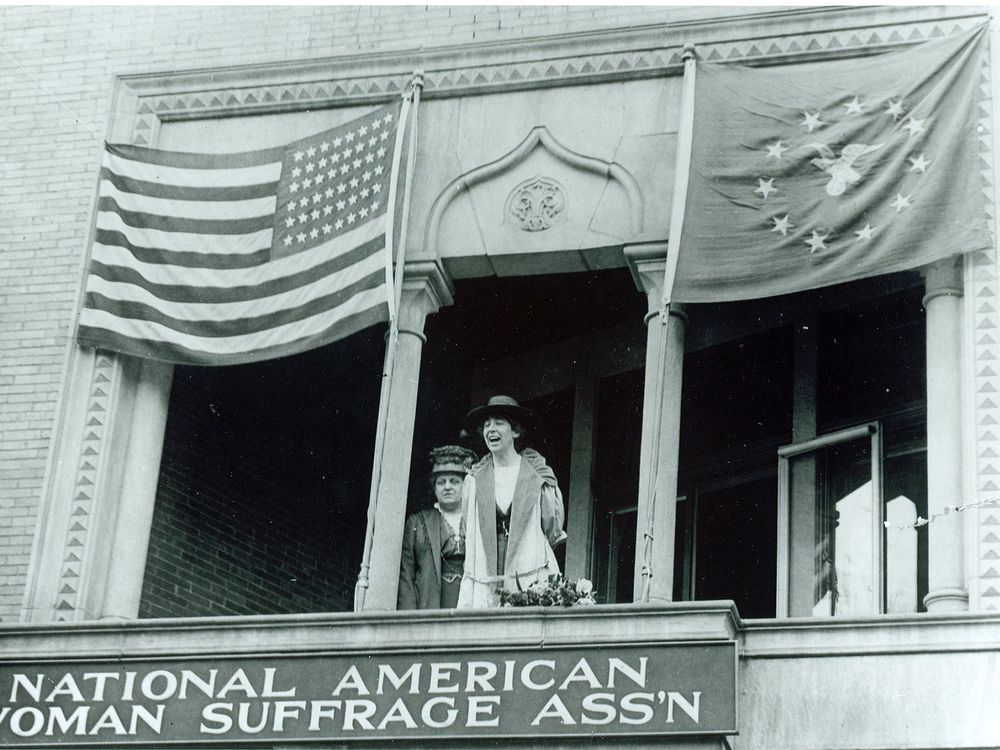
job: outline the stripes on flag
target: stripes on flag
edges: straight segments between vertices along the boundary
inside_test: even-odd
[[[80,344],[183,364],[226,365],[290,355],[321,346],[387,319],[386,235],[393,156],[401,108],[398,102],[341,126],[279,148],[239,154],[192,154],[107,144],[100,174],[96,226],[78,333]]]

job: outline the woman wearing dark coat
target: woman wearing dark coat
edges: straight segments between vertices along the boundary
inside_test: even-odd
[[[434,506],[414,513],[405,521],[397,602],[397,610],[455,608],[464,568],[465,546],[464,522],[462,516],[462,489],[466,473],[477,458],[473,452],[459,446],[442,446],[431,451],[430,456],[432,466],[430,474],[431,489],[436,502]]]

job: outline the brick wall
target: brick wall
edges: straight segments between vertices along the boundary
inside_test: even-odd
[[[443,6],[171,7],[81,7],[11,6],[0,8],[0,519],[0,622],[18,618],[50,440],[64,375],[92,211],[100,145],[106,131],[115,76],[171,70],[299,60],[364,52],[485,41],[662,22],[669,17],[708,12],[651,7],[447,7]]]
[[[272,397],[265,402],[237,386],[233,378],[245,378],[260,367],[246,367],[215,374],[201,368],[176,368],[139,617],[162,617],[270,614],[351,610],[363,544],[371,457],[370,435],[354,441],[348,450],[302,426],[294,410],[297,405],[323,410],[323,405],[304,397],[291,367],[279,386],[273,379],[282,370],[269,366],[267,380]],[[373,394],[356,394],[368,412]]]

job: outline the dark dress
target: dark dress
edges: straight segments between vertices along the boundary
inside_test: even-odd
[[[436,508],[430,508],[415,513],[408,518],[405,525],[400,567],[397,609],[424,609],[455,608],[464,568],[465,544],[464,537],[455,534]]]

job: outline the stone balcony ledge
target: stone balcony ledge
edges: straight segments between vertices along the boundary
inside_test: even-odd
[[[336,653],[456,649],[492,646],[535,648],[580,645],[659,643],[690,641],[737,641],[741,658],[786,658],[818,655],[879,654],[948,651],[1000,651],[1000,614],[985,613],[889,615],[867,618],[742,620],[731,601],[713,601],[649,605],[604,605],[574,608],[519,608],[498,610],[315,614],[0,625],[0,660],[203,655],[269,655],[319,652]]]

